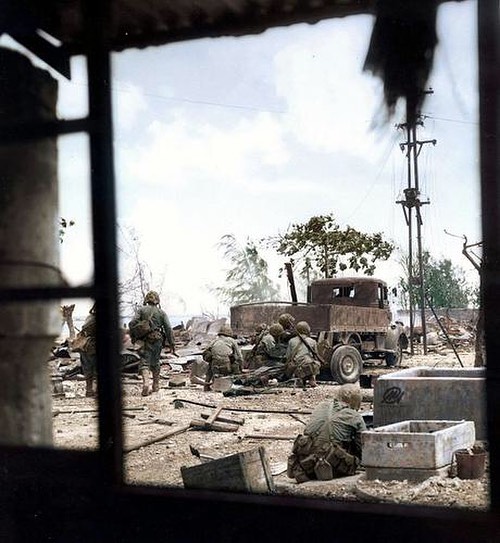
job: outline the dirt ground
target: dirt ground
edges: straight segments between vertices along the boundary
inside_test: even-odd
[[[181,466],[195,466],[202,461],[191,453],[191,446],[203,455],[216,458],[250,450],[263,445],[272,471],[277,493],[281,494],[328,498],[332,500],[390,502],[482,509],[488,508],[488,469],[480,480],[462,480],[454,476],[430,478],[421,483],[413,484],[406,481],[366,481],[362,468],[355,476],[329,481],[311,481],[299,485],[286,476],[286,462],[296,435],[301,432],[308,415],[321,401],[330,398],[338,385],[325,382],[314,388],[275,388],[264,394],[232,397],[224,397],[221,392],[203,392],[202,386],[190,384],[189,373],[176,366],[173,371],[168,363],[177,361],[172,358],[166,358],[162,366],[160,392],[142,398],[140,382],[133,373],[123,376],[125,450],[132,449],[149,440],[158,439],[164,434],[189,426],[191,419],[199,418],[203,412],[210,416],[214,409],[196,403],[212,406],[224,406],[224,414],[243,419],[236,432],[219,432],[190,429],[156,442],[125,453],[126,481],[131,484],[182,487]],[[64,397],[53,395],[54,439],[57,447],[83,449],[97,448],[98,438],[96,400],[85,397],[84,381],[78,380],[63,381]],[[452,350],[444,349],[436,354],[405,356],[401,367],[461,367]],[[372,411],[373,389],[362,389],[363,395],[362,411]],[[473,367],[474,353],[461,351],[459,357],[465,366]],[[169,381],[173,375],[186,378],[186,386],[170,387]],[[390,371],[381,367],[365,367],[365,372],[376,374]],[[259,412],[259,410],[301,412],[295,415]]]

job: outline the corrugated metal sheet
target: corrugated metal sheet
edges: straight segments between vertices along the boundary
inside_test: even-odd
[[[221,36],[237,36],[262,32],[268,28],[303,22],[313,23],[323,19],[362,13],[373,13],[375,0],[112,0],[112,14],[111,45],[113,50],[118,51],[132,47],[141,48],[153,45],[159,45],[187,39]],[[72,53],[82,52],[82,24],[81,5],[84,0],[25,0],[21,3],[12,3],[11,21],[22,19],[26,22],[25,27],[34,26],[45,31],[65,44]],[[6,14],[0,24],[6,25]]]

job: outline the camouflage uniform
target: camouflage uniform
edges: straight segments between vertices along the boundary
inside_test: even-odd
[[[320,367],[319,356],[317,350],[317,345],[316,341],[308,336],[309,332],[309,326],[306,322],[297,323],[297,335],[289,340],[286,353],[286,357],[285,374],[288,378],[295,377],[302,379],[309,379],[310,384],[315,386],[315,376],[319,373]]]
[[[161,351],[164,344],[169,346],[172,352],[175,353],[175,345],[172,328],[166,313],[156,304],[159,304],[159,296],[155,291],[149,291],[145,298],[145,305],[139,308],[129,325],[131,329],[140,321],[149,321],[152,326],[152,331],[142,338],[143,344],[138,352],[140,356],[139,371],[143,378],[143,388],[142,395],[146,396],[150,394],[148,371],[151,370],[153,377],[153,392],[159,391],[160,357]]]
[[[303,435],[299,435],[295,440],[292,452],[288,459],[288,476],[296,479],[298,483],[313,479],[330,479],[354,474],[360,463],[361,457],[361,432],[367,429],[361,414],[340,399],[335,399],[321,404],[314,410],[308,423],[305,427]],[[328,477],[320,467],[327,467]],[[344,389],[354,385],[343,385]]]
[[[236,341],[233,337],[232,329],[228,326],[223,326],[219,332],[218,336],[204,352],[203,358],[209,362],[209,366],[206,377],[207,384],[204,389],[208,391],[213,377],[223,376],[241,373],[242,357],[241,351]]]

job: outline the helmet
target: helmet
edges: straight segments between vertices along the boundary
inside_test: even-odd
[[[284,331],[284,329],[282,325],[278,323],[273,323],[269,328],[269,333],[275,338],[280,336]]]
[[[150,291],[145,295],[144,302],[146,304],[155,304],[155,305],[160,303],[160,299],[158,293],[155,291]]]
[[[256,324],[255,331],[258,334],[262,332],[267,329],[267,324],[265,323],[261,323],[257,325]]]
[[[357,410],[360,408],[362,399],[361,392],[359,386],[352,384],[345,384],[340,386],[337,392],[337,399],[341,402],[345,403],[352,409]]]
[[[233,337],[233,332],[232,328],[228,325],[222,325],[218,333],[218,335],[222,335],[230,337]]]
[[[299,334],[310,335],[311,330],[309,324],[305,321],[300,321],[296,326],[296,330]]]
[[[295,319],[292,315],[288,313],[283,313],[285,314],[280,315],[278,319],[278,323],[282,325],[285,329],[290,327],[295,323]]]

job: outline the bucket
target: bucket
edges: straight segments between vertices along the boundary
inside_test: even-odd
[[[483,476],[485,468],[486,451],[475,452],[468,449],[461,449],[456,451],[455,452],[455,456],[457,468],[457,476],[461,479],[477,479]]]

